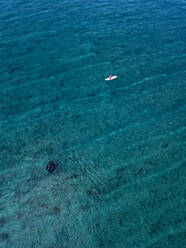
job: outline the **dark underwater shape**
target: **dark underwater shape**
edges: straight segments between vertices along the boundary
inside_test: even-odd
[[[52,161],[51,161],[46,165],[46,169],[49,173],[53,173],[56,168],[56,164]]]

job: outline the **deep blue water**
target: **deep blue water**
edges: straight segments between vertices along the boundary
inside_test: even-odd
[[[99,0],[88,1],[39,0],[0,0],[0,164],[0,248],[170,248],[186,248],[185,180],[186,173],[186,0]],[[58,166],[52,175],[47,173],[44,166],[51,160]],[[108,82],[103,80],[110,75],[118,75],[118,79]]]

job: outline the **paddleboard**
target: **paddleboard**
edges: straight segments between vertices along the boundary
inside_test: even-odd
[[[113,75],[110,79],[109,77],[105,79],[106,81],[113,80],[117,78],[116,74],[114,77]]]

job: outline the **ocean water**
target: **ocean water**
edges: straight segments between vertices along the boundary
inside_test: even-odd
[[[68,1],[64,0],[0,0],[0,159],[0,248],[182,248],[186,247],[186,86],[186,0],[89,0],[85,1],[75,0]],[[45,170],[46,164],[52,159],[58,166],[52,175]],[[110,75],[117,75],[118,79],[108,82],[103,80]]]

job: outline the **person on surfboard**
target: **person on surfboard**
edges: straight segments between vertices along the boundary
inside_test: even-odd
[[[109,76],[109,77],[105,79],[106,81],[116,79],[117,77],[117,75],[114,76],[110,75]]]

